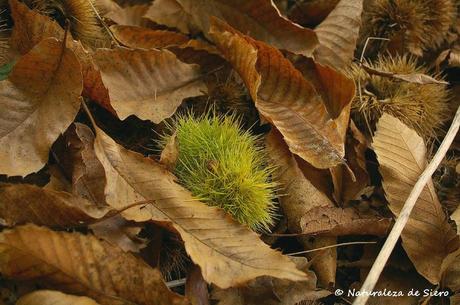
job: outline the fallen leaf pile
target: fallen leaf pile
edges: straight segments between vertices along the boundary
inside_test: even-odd
[[[0,10],[0,305],[155,305],[159,304],[222,305],[314,305],[352,304],[356,296],[347,292],[360,288],[413,187],[438,148],[460,103],[460,2],[452,0],[298,0],[123,0],[2,0]],[[203,203],[173,174],[181,148],[173,134],[166,145],[159,145],[176,118],[182,116],[233,115],[244,130],[260,142],[275,190],[276,217],[270,231],[257,232],[231,218],[223,209]],[[373,296],[367,304],[460,304],[460,140],[458,135],[438,169],[425,186],[375,289],[405,292],[403,297]],[[434,106],[440,114],[429,117]],[[406,295],[412,289],[422,293]],[[208,167],[218,166],[210,159]],[[426,27],[425,37],[419,28]]]

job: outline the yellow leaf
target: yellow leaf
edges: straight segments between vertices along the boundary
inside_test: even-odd
[[[328,168],[344,162],[343,158],[344,152],[343,137],[337,127],[336,123],[330,116],[320,95],[312,84],[303,78],[302,74],[276,49],[240,33],[221,21],[215,20],[210,33],[219,48],[224,55],[233,65],[243,79],[251,94],[257,108],[264,117],[273,123],[281,133],[289,147],[290,151],[298,155],[316,167],[321,168]]]
[[[194,262],[200,266],[204,279],[209,283],[213,283],[222,288],[239,285],[257,277],[264,275],[293,280],[305,280],[305,274],[297,269],[289,259],[262,242],[255,233],[235,221],[221,209],[208,206],[193,198],[191,193],[176,183],[176,178],[162,166],[151,159],[125,149],[117,144],[108,136],[98,129],[95,145],[95,150],[98,157],[105,169],[107,180],[106,192],[107,202],[117,209],[125,207],[130,203],[140,201],[151,200],[153,204],[148,204],[141,208],[137,207],[125,211],[122,215],[129,220],[142,221],[150,220],[171,223],[180,234],[185,244],[186,250]]]
[[[184,63],[178,60],[174,54],[166,50],[145,50],[139,49],[135,50],[124,48],[117,48],[113,49],[97,49],[93,56],[95,62],[101,73],[103,83],[107,87],[112,106],[122,120],[133,114],[142,119],[147,119],[157,123],[171,116],[184,98],[202,94],[207,88],[202,81],[198,66]]]
[[[42,286],[57,289],[70,293],[87,295],[102,304],[111,305],[117,304],[160,305],[186,304],[184,298],[168,290],[159,271],[150,267],[140,259],[90,235],[85,235],[78,233],[55,232],[43,227],[38,227],[34,225],[25,225],[2,231],[0,235],[0,254],[2,258],[0,262],[0,270],[4,277],[17,280],[36,281]]]
[[[398,216],[413,187],[426,166],[426,148],[422,138],[413,130],[408,127],[396,118],[388,114],[384,114],[379,120],[376,133],[373,139],[373,144],[380,166],[380,170],[383,180],[383,186],[389,203],[389,207],[393,214]],[[442,265],[447,256],[458,248],[458,239],[455,232],[448,222],[445,214],[436,194],[432,181],[430,180],[423,190],[401,235],[402,239],[402,245],[418,272],[435,285],[439,283],[442,271]]]
[[[28,53],[18,60],[7,80],[0,82],[0,137],[0,173],[23,176],[39,170],[46,164],[50,147],[60,134],[65,131],[72,122],[78,112],[80,104],[80,96],[83,87],[81,69],[80,65],[73,51],[63,47],[61,42],[54,38],[48,38],[40,42]]]

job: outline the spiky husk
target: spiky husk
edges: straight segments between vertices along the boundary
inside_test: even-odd
[[[9,22],[10,16],[8,4],[8,1],[4,0],[0,0],[0,65],[3,65],[7,63],[11,60],[10,47],[9,40],[11,32],[11,22]]]
[[[93,0],[30,0],[32,8],[53,18],[61,24],[64,28],[67,20],[70,22],[70,31],[73,37],[87,46],[94,47],[102,47],[110,45],[110,40],[97,15],[96,7],[94,5]]]
[[[393,53],[397,53],[401,54],[406,50],[417,56],[422,56],[424,51],[438,48],[446,38],[446,34],[454,23],[457,17],[457,5],[455,0],[375,0],[367,3],[365,7],[363,18],[363,28],[360,41],[361,47],[368,37],[376,37],[389,39],[389,41],[373,41],[374,49],[385,47]]]
[[[276,185],[269,180],[274,169],[267,165],[267,157],[261,145],[261,139],[242,129],[240,122],[233,114],[228,116],[208,114],[196,118],[189,114],[180,116],[172,123],[171,131],[176,133],[179,146],[179,156],[175,171],[181,183],[198,199],[210,205],[221,207],[238,221],[257,231],[269,231],[274,219],[275,212],[274,193]],[[163,140],[163,145],[167,140],[167,136]]]
[[[352,117],[361,129],[370,133],[375,129],[376,122],[384,112],[388,113],[396,117],[412,128],[427,141],[437,137],[442,131],[441,127],[449,117],[449,109],[448,105],[449,93],[445,84],[419,84],[406,82],[392,78],[375,75],[370,75],[357,65],[354,65],[351,70],[351,75],[357,84],[357,92],[352,105]],[[430,74],[425,67],[417,65],[415,58],[405,56],[379,56],[375,63],[366,62],[366,64],[377,70],[404,74],[417,73]],[[430,75],[436,79],[440,79],[439,75]]]
[[[221,75],[207,82],[208,89],[206,95],[191,98],[186,101],[183,105],[185,109],[193,109],[194,114],[204,114],[210,111],[214,111],[221,114],[233,114],[241,117],[245,127],[253,126],[258,120],[258,114],[253,102],[251,100],[246,88],[242,82],[234,73],[230,73],[230,75]],[[219,78],[224,78],[224,80],[220,80]]]
[[[160,270],[167,281],[180,278],[182,274],[187,270],[187,266],[190,262],[190,260],[186,253],[182,240],[177,235],[167,231],[163,231],[162,237],[162,241],[159,259],[159,264]]]

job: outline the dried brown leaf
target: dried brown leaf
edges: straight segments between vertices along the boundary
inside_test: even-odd
[[[46,225],[52,227],[67,227],[78,226],[96,221],[106,215],[110,209],[106,208],[98,208],[92,203],[82,198],[66,192],[50,190],[27,184],[4,184],[0,183],[0,217],[2,225],[13,226],[18,224],[33,223],[39,225]]]
[[[141,48],[145,49],[162,48],[173,46],[179,46],[189,41],[189,38],[185,35],[180,33],[164,30],[155,30],[136,26],[118,25],[112,25],[110,28],[115,37],[124,45],[131,48]]]
[[[343,142],[339,133],[336,122],[332,120],[321,97],[310,82],[304,79],[301,73],[277,50],[263,43],[252,39],[236,31],[221,21],[215,20],[210,33],[223,54],[233,65],[243,79],[249,90],[259,112],[267,119],[273,123],[282,134],[291,151],[318,168],[328,168],[344,162],[343,157],[344,153]]]
[[[182,32],[187,34],[196,32],[197,31],[196,27],[193,22],[192,16],[183,9],[182,5],[175,0],[155,0],[146,13],[144,17],[149,19],[159,24],[165,25],[171,28],[175,28]]]
[[[146,23],[144,17],[149,8],[149,4],[144,4],[140,5],[135,5],[122,8],[118,6],[116,9],[112,10],[105,15],[106,18],[108,18],[121,25],[140,26],[144,26]]]
[[[78,233],[55,232],[45,228],[32,225],[25,225],[8,230],[4,230],[0,235],[0,253],[3,258],[0,264],[0,270],[4,276],[11,279],[40,282],[41,286],[49,287],[71,293],[87,295],[101,304],[128,304],[151,305],[162,304],[167,305],[187,303],[184,298],[168,290],[159,271],[150,267],[138,258],[90,235],[85,235]]]
[[[414,73],[410,74],[395,74],[391,77],[403,80],[408,82],[425,85],[426,84],[448,84],[447,82],[438,80],[428,75],[420,73]]]
[[[125,119],[130,115],[135,115],[142,119],[148,119],[157,124],[173,114],[184,98],[200,95],[206,88],[200,77],[199,67],[181,62],[174,54],[166,50],[146,50],[140,49],[134,50],[120,47],[113,49],[98,49],[94,55],[94,59],[101,74],[104,85],[108,88],[111,104],[121,119]]]
[[[11,34],[10,43],[13,49],[17,50],[20,54],[24,54],[28,52],[37,44],[44,39],[50,37],[54,37],[59,39],[63,39],[64,33],[61,27],[54,21],[47,17],[29,9],[26,5],[17,0],[9,0],[11,13],[11,16],[14,22],[14,26]]]
[[[297,23],[304,25],[315,26],[324,20],[335,7],[340,0],[313,0],[311,1],[307,1],[297,2],[293,5],[288,14],[289,19]]]
[[[115,1],[111,0],[94,0],[95,7],[99,10],[100,14],[103,15],[110,13],[112,11],[119,9],[120,7]]]
[[[147,246],[146,241],[136,237],[142,228],[142,224],[133,225],[133,224],[127,221],[122,217],[120,215],[116,215],[107,219],[96,222],[88,227],[93,231],[94,235],[105,240],[110,243],[117,246],[126,252],[130,251],[136,253]]]
[[[64,31],[54,20],[35,11],[30,9],[25,5],[15,0],[11,0],[11,13],[15,25],[12,32],[11,41],[12,48],[17,50],[21,54],[27,53],[33,46],[45,38],[54,37],[60,39],[64,39]],[[104,86],[101,79],[100,72],[95,69],[92,59],[89,53],[85,51],[80,42],[68,38],[67,45],[76,54],[81,66],[84,83],[84,89],[82,95],[92,100],[97,102],[105,108],[115,114],[115,110],[111,107],[107,89]]]
[[[154,30],[140,27],[128,26],[112,26],[111,29],[115,37],[124,45],[131,48],[141,48],[145,49],[160,48],[167,48],[171,51],[183,62],[191,64],[199,64],[202,68],[206,68],[207,71],[212,70],[224,64],[219,51],[212,45],[203,41],[189,38],[183,34],[170,31],[160,30]]]
[[[175,132],[168,140],[162,152],[161,151],[160,162],[161,163],[166,166],[169,170],[173,170],[174,169],[177,162],[177,160],[179,156],[179,144]]]
[[[65,129],[71,124],[78,112],[80,104],[80,96],[83,85],[80,65],[73,51],[63,47],[61,42],[54,38],[49,38],[40,42],[28,53],[18,60],[8,78],[0,83],[1,108],[0,117],[1,124],[0,129],[0,172],[9,175],[18,175],[22,176],[39,170],[47,163],[49,150],[52,144]]]
[[[444,264],[446,267],[443,276],[443,281],[442,281],[445,286],[449,288],[453,291],[460,291],[460,249],[455,252],[451,254]],[[457,227],[457,235],[460,236],[460,206],[451,216],[451,218],[455,223]]]
[[[400,120],[384,113],[377,125],[377,130],[372,142],[380,165],[380,172],[383,178],[383,185],[392,213],[398,215],[409,194],[426,165],[426,148],[422,138],[418,136],[416,132],[405,125]],[[447,256],[458,248],[458,238],[449,223],[436,194],[432,181],[430,180],[423,190],[411,214],[410,218],[401,235],[403,246],[418,272],[432,283],[439,283],[442,271],[442,265]]]
[[[308,214],[303,215],[300,221],[300,225],[303,233],[313,235],[319,234],[333,236],[356,235],[369,235],[384,236],[387,234],[393,220],[386,218],[384,218],[374,213],[361,213],[353,208],[321,207],[316,207],[309,210]]]
[[[305,300],[314,300],[325,297],[330,294],[327,290],[316,290],[316,278],[313,272],[307,269],[309,265],[306,258],[296,257],[291,257],[299,269],[303,270],[309,275],[309,282],[299,282],[295,283],[285,280],[274,279],[269,277],[261,277],[251,281],[245,287],[237,287],[223,290],[217,288],[213,289],[212,298],[219,301],[218,305],[258,305],[263,303],[265,305],[294,305]]]
[[[343,166],[339,168],[332,170],[334,185],[334,197],[336,201],[345,204],[351,200],[358,200],[359,195],[370,183],[370,178],[366,168],[366,162],[365,153],[368,147],[367,141],[365,137],[357,128],[353,122],[350,123],[350,132],[347,137],[345,145],[346,149],[345,159],[347,160],[347,164],[352,171],[354,176]]]
[[[105,169],[107,180],[106,192],[107,202],[117,209],[125,207],[128,203],[149,200],[153,202],[142,208],[136,207],[125,211],[122,215],[129,220],[142,221],[150,220],[169,223],[179,232],[184,242],[187,252],[195,263],[200,266],[205,280],[218,286],[224,288],[241,284],[256,277],[264,275],[294,280],[305,280],[305,274],[295,268],[294,264],[287,258],[263,243],[254,232],[232,220],[225,212],[220,209],[208,206],[193,198],[189,192],[175,182],[176,178],[162,166],[151,159],[142,156],[136,153],[129,151],[118,145],[98,128],[95,146],[95,150],[98,157]]]
[[[272,130],[266,137],[266,147],[271,162],[276,166],[275,171],[276,181],[280,183],[281,190],[280,203],[283,210],[287,218],[289,231],[298,233],[302,232],[301,219],[312,209],[318,207],[334,207],[333,203],[329,200],[327,196],[318,190],[303,174],[299,168],[295,158],[289,150],[278,131]]]
[[[70,180],[73,194],[83,197],[92,202],[97,206],[101,206],[105,205],[105,200],[104,191],[106,180],[104,171],[102,165],[96,157],[94,150],[94,140],[95,136],[89,127],[80,123],[74,123],[69,128],[61,139],[57,141],[53,147],[54,157],[60,168]]]
[[[209,300],[208,285],[204,280],[202,276],[200,268],[198,266],[194,265],[188,273],[185,289],[185,294],[190,301],[192,305],[210,305]]]
[[[315,29],[319,42],[319,46],[315,50],[313,56],[319,63],[343,70],[348,67],[354,57],[354,53],[359,33],[361,21],[361,15],[363,8],[363,0],[341,0],[323,22]]]
[[[312,185],[310,181],[304,177],[295,159],[284,142],[280,133],[273,129],[266,138],[266,145],[269,157],[275,166],[275,172],[276,180],[280,183],[281,193],[279,199],[282,209],[287,220],[290,232],[297,233],[302,233],[301,219],[304,215],[308,215],[313,208],[318,207],[334,207],[332,203],[325,195]],[[327,249],[321,253],[323,258],[313,261],[313,266],[318,276],[320,282],[326,286],[335,281],[335,274],[337,261],[336,253],[336,249]],[[336,239],[328,237],[319,237],[313,243],[309,243],[306,238],[299,238],[300,242],[307,248],[317,248],[336,244]]]
[[[65,294],[61,292],[57,291],[47,290],[40,290],[28,294],[22,297],[17,301],[16,305],[100,305],[95,301],[87,297],[78,296]]]
[[[225,21],[238,30],[260,40],[272,45],[277,48],[284,49],[307,56],[311,55],[314,49],[317,45],[317,38],[314,31],[300,26],[283,17],[271,1],[259,0],[248,1],[242,0],[176,0],[185,12],[185,18],[203,32],[209,38],[208,32],[211,26],[210,21],[210,17],[214,16]]]
[[[425,74],[421,73],[412,73],[406,74],[396,73],[389,71],[383,71],[369,66],[365,64],[362,64],[363,69],[371,75],[376,75],[384,77],[393,78],[404,81],[412,83],[424,85],[425,84],[441,84],[445,85],[448,84],[446,81],[440,80]]]

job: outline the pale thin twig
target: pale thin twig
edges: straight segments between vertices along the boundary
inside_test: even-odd
[[[417,182],[414,186],[401,211],[388,237],[376,259],[361,289],[362,294],[357,297],[352,305],[365,305],[370,294],[364,292],[369,292],[373,290],[385,266],[387,261],[393,250],[405,226],[408,221],[413,208],[424,187],[445,156],[459,129],[460,125],[460,106],[446,135],[434,157],[420,176]]]
[[[359,63],[359,67],[362,68],[365,53],[368,45],[371,40],[379,40],[386,41],[390,40],[388,38],[372,37],[367,37],[360,56]],[[362,76],[358,75],[358,94],[361,104],[364,104],[363,101],[361,83],[361,77]],[[368,119],[366,115],[364,115],[365,122],[369,131],[370,134],[373,135],[372,129],[370,126]]]

